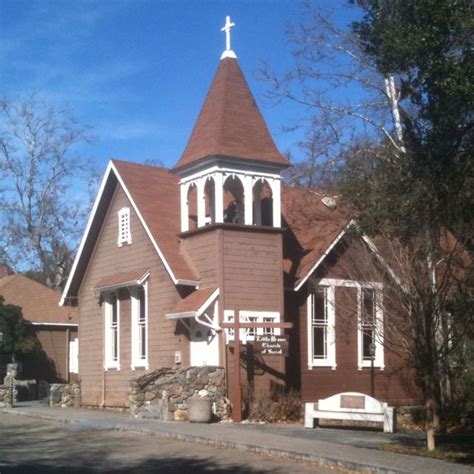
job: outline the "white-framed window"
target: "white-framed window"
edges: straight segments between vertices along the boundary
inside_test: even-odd
[[[104,365],[105,369],[115,369],[120,370],[120,302],[117,293],[113,292],[104,296],[105,304],[105,356]]]
[[[132,241],[130,227],[130,208],[126,207],[122,207],[118,212],[118,238],[117,242],[119,247],[123,246],[125,244],[131,245]]]
[[[362,286],[358,288],[358,369],[361,370],[365,367],[371,367],[372,357],[374,361],[374,366],[384,370],[383,324],[382,293],[380,288]]]
[[[272,312],[250,311],[244,310],[240,312],[240,323],[246,323],[250,322],[261,323],[267,322],[276,323],[280,323],[280,312]],[[242,328],[240,331],[240,341],[245,344],[248,341],[255,341],[256,336],[265,335],[281,335],[281,328]],[[224,322],[234,322],[234,310],[224,310]],[[234,333],[233,329],[229,328],[226,331],[226,336],[228,342],[234,340]]]
[[[322,286],[314,289],[309,295],[307,299],[307,322],[308,344],[308,368],[319,367],[329,367],[336,368],[335,310],[335,286]]]
[[[69,372],[71,373],[78,374],[79,372],[79,342],[78,338],[74,338],[76,339],[70,341],[69,344]]]
[[[138,367],[143,367],[148,369],[148,282],[146,282],[142,285],[137,287],[130,288],[132,313],[131,317],[132,323],[131,337],[132,357],[131,367],[134,369]]]

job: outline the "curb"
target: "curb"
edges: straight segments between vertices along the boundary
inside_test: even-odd
[[[131,427],[128,425],[113,423],[108,426],[107,429],[145,435],[149,435],[161,438],[193,443],[226,449],[231,449],[274,457],[313,463],[323,466],[332,467],[360,472],[367,472],[379,474],[406,474],[407,471],[394,470],[388,467],[354,461],[343,460],[318,454],[311,454],[288,450],[282,450],[251,444],[228,441],[216,440],[209,438],[200,436],[178,433],[167,431],[153,431],[147,428]],[[75,423],[85,425],[89,422],[84,420],[24,412],[20,410],[0,409],[3,413],[71,424]],[[96,429],[93,425],[90,429]]]

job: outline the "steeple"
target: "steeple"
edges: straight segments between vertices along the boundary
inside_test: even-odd
[[[184,233],[194,226],[198,228],[213,224],[227,223],[248,226],[259,226],[264,225],[279,228],[281,224],[281,171],[289,165],[287,159],[278,151],[240,68],[230,44],[230,30],[234,25],[227,16],[225,25],[222,29],[226,34],[226,48],[223,53],[216,73],[183,154],[172,170],[180,176],[181,200],[181,229]]]
[[[217,71],[183,154],[180,159],[174,167],[175,171],[210,157],[226,157],[274,164],[278,166],[285,167],[289,165],[287,159],[278,151],[240,68],[234,52],[227,48],[223,54]]]

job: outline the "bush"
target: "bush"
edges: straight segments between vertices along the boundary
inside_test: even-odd
[[[303,412],[303,405],[301,399],[300,393],[292,389],[287,390],[281,387],[276,387],[271,390],[270,397],[267,392],[260,391],[256,392],[249,387],[244,393],[244,402],[246,407],[247,417],[251,420],[255,421],[276,422],[298,422],[302,420]]]

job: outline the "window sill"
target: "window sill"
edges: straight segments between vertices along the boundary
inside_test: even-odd
[[[308,364],[308,369],[311,370],[315,368],[331,368],[331,370],[336,370],[337,366],[337,364],[329,362],[323,361],[313,361],[313,363],[312,364]]]
[[[362,371],[364,369],[371,369],[371,364],[366,364],[364,363],[361,367],[359,364],[358,369],[360,371]],[[384,365],[376,364],[374,364],[374,368],[383,371],[385,367]]]
[[[142,369],[147,370],[149,369],[149,365],[148,362],[138,362],[140,363],[132,364],[131,366],[131,370]]]
[[[109,366],[104,366],[104,370],[106,371],[113,370],[120,371],[120,365],[111,365]]]

